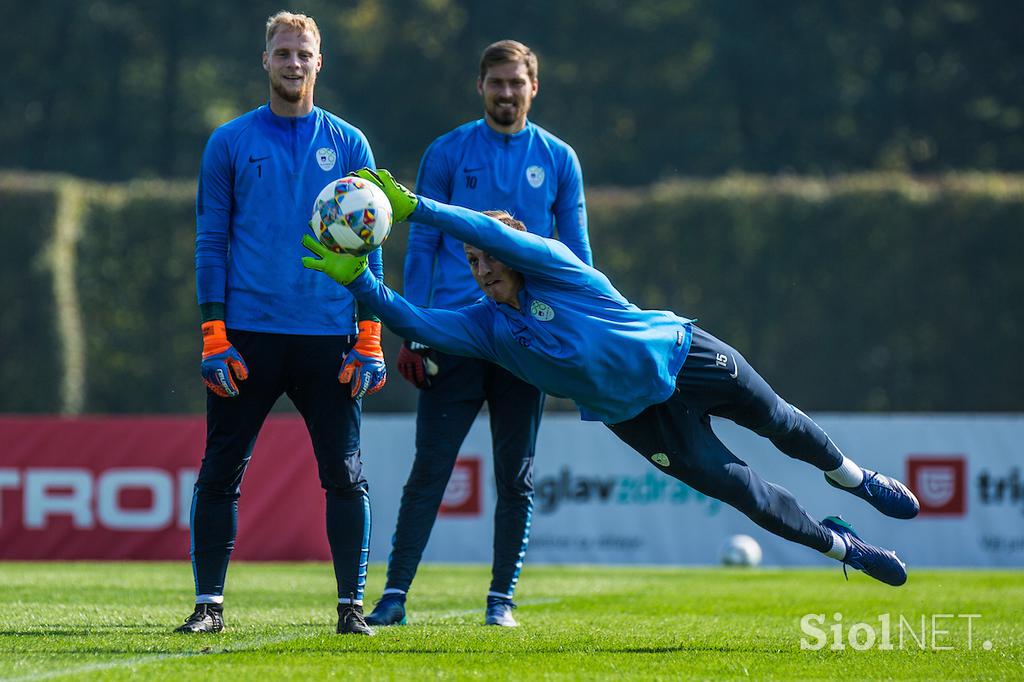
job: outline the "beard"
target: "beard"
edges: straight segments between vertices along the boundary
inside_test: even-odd
[[[499,102],[495,102],[489,107],[488,112],[491,118],[500,125],[507,126],[516,122],[523,113],[523,103],[516,101],[511,102],[514,106],[507,108],[501,107]]]
[[[287,88],[287,82],[281,77],[271,79],[271,87],[278,96],[285,101],[293,104],[302,101],[311,90],[312,83],[308,77],[303,83],[302,87],[296,90]]]

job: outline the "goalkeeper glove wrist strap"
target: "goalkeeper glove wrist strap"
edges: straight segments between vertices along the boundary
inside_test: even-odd
[[[353,349],[361,354],[377,357],[383,357],[381,345],[381,323],[375,321],[365,320],[358,323],[359,331],[357,341]]]
[[[212,320],[202,323],[203,347],[202,356],[205,358],[224,351],[231,347],[226,335],[226,328],[223,320]]]

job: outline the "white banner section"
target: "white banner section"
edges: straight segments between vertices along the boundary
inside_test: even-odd
[[[731,450],[766,479],[787,488],[815,519],[838,514],[851,523],[865,541],[896,550],[911,566],[955,566],[1024,567],[1024,415],[883,416],[817,415],[816,420],[848,456],[867,468],[898,477],[912,487],[922,502],[922,515],[911,521],[886,518],[860,499],[827,485],[820,470],[781,454],[769,441],[721,419],[714,422],[715,431]],[[544,417],[537,448],[534,476],[535,496],[527,561],[536,563],[717,564],[722,545],[731,534],[750,534],[761,544],[767,565],[801,565],[829,563],[812,550],[774,537],[728,506],[700,494],[665,474],[625,445],[601,424],[582,422],[573,415],[548,415]],[[424,561],[490,563],[492,550],[495,492],[487,414],[478,419],[465,441],[424,556]],[[366,415],[363,424],[364,467],[370,483],[373,517],[371,560],[384,561],[389,553],[402,490],[413,460],[415,425],[414,416]]]

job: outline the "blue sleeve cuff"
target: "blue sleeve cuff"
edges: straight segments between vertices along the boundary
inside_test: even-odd
[[[417,204],[414,210],[407,220],[410,222],[425,222],[429,224],[429,221],[425,219],[432,213],[431,208],[426,205],[433,200],[421,195],[417,195]]]
[[[378,281],[378,280],[369,267],[363,269],[361,273],[351,282],[346,287],[350,293],[358,299],[360,294],[366,294],[372,292]]]

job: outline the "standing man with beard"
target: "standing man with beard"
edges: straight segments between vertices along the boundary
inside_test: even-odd
[[[405,602],[462,443],[484,402],[488,403],[497,494],[491,584],[487,594],[486,625],[515,626],[512,600],[527,548],[532,511],[534,449],[544,401],[543,393],[494,363],[447,354],[407,341],[400,351],[398,366],[403,377],[419,388],[415,457],[409,479],[404,487],[383,596],[366,620],[373,625],[405,623]],[[522,221],[530,232],[546,237],[557,237],[584,262],[591,263],[582,175],[578,159],[571,147],[526,118],[539,87],[537,58],[528,47],[514,40],[502,40],[485,48],[480,62],[477,89],[484,101],[484,118],[463,125],[435,140],[423,156],[416,186],[420,194],[442,202],[479,210],[501,208]],[[411,224],[404,272],[405,296],[416,305],[453,310],[474,302],[481,294],[466,266],[462,242],[429,225]]]
[[[225,576],[236,536],[240,484],[263,421],[281,394],[287,394],[303,417],[309,431],[326,500],[326,526],[338,589],[338,633],[373,634],[362,615],[370,523],[368,485],[362,474],[359,435],[362,398],[382,388],[386,377],[377,318],[360,313],[351,295],[298,265],[297,242],[306,231],[313,201],[327,183],[374,162],[367,140],[357,128],[313,104],[314,87],[322,64],[319,30],[313,18],[282,11],[268,18],[263,66],[269,77],[270,102],[215,129],[203,154],[196,203],[197,225],[195,262],[203,341],[201,372],[207,387],[207,442],[191,505],[191,553],[196,592],[195,609],[177,633],[219,632],[224,628],[223,609]],[[378,249],[370,255],[370,268],[376,277],[383,278],[381,255]]]

